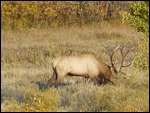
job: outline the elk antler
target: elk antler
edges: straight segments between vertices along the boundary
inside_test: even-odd
[[[134,61],[134,57],[132,60],[131,58],[129,64],[125,65],[123,63],[124,60],[127,55],[130,51],[134,49],[134,47],[128,49],[127,52],[123,52],[124,47],[123,45],[120,49],[121,57],[121,63],[120,67],[119,72],[121,72],[122,67],[127,67],[131,65]]]
[[[119,61],[115,61],[113,64],[113,56],[115,52],[120,46],[119,44],[116,48],[115,46],[115,49],[110,49],[109,47],[109,50],[106,46],[102,45],[105,49],[106,47],[106,49],[108,52],[108,54],[110,58],[110,62],[113,67],[114,67],[114,65]]]

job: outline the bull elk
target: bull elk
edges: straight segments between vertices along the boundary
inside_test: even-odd
[[[60,82],[61,84],[61,82],[65,76],[79,76],[87,78],[89,78],[94,81],[95,84],[99,83],[97,82],[98,78],[102,79],[103,77],[104,81],[108,81],[114,84],[113,79],[114,75],[118,73],[118,72],[115,67],[115,65],[117,62],[114,63],[113,60],[113,56],[116,50],[119,49],[120,46],[115,47],[115,48],[112,52],[111,50],[110,52],[108,48],[104,46],[108,51],[109,55],[111,64],[111,66],[110,66],[106,64],[101,61],[98,61],[93,55],[87,54],[80,55],[76,56],[62,56],[57,58],[53,60],[52,65],[53,73],[52,77],[48,80],[47,84],[50,85],[51,81],[56,80],[56,85],[57,87]],[[123,53],[122,49],[120,49],[122,56],[121,66],[126,67],[123,65],[123,61],[125,57],[128,53],[127,52],[124,56]],[[127,66],[131,65],[131,63],[127,65]],[[121,71],[121,67],[120,70],[118,71]]]

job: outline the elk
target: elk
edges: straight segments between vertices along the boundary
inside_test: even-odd
[[[115,67],[115,63],[116,65],[117,61],[114,63],[113,62],[113,56],[116,50],[119,49],[120,45],[114,49],[114,50],[110,52],[108,48],[104,46],[108,51],[110,59],[111,65],[111,66],[108,65],[101,61],[99,61],[92,55],[88,54],[84,54],[76,56],[61,56],[53,60],[52,65],[53,73],[52,77],[48,80],[47,84],[50,85],[51,81],[55,80],[56,86],[57,87],[61,82],[65,76],[78,76],[86,78],[89,78],[94,81],[95,84],[99,83],[97,82],[98,78],[102,79],[102,78],[106,81],[108,81],[114,84],[113,79],[115,74],[119,73],[118,72]],[[122,59],[123,61],[123,58]]]

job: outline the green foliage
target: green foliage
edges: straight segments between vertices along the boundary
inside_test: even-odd
[[[139,47],[141,51],[141,52],[135,54],[135,56],[136,62],[135,60],[134,66],[140,70],[140,71],[144,71],[148,76],[149,66],[149,53],[148,49],[149,51],[149,46],[148,42],[149,38],[149,1],[138,1],[134,2],[129,2],[130,6],[129,12],[123,12],[123,18],[124,16],[123,20],[133,27],[137,32],[142,32],[146,35],[143,37],[141,37],[141,44],[140,42]]]
[[[21,112],[42,112],[59,111],[58,109],[60,102],[59,95],[56,91],[56,89],[52,88],[53,89],[43,91],[35,90],[37,89],[33,90],[25,90],[24,96],[23,98],[23,102],[20,103],[15,100],[11,98],[9,100],[9,98],[4,100],[3,104],[5,104],[5,107],[1,110],[4,112],[10,112],[14,111]]]
[[[100,22],[102,20],[106,20],[110,18],[116,18],[120,17],[118,11],[127,8],[125,7],[127,6],[122,4],[127,4],[127,2],[101,2],[97,1],[93,2],[81,1],[64,1],[66,2],[58,1],[30,1],[2,1],[1,4],[1,12],[2,16],[1,18],[2,28],[5,29],[13,29],[11,30],[17,29],[17,30],[30,28],[57,27],[62,26],[81,25],[88,24],[96,22]]]

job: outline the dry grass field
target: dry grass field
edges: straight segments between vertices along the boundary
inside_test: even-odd
[[[123,68],[123,72],[127,74],[125,75],[117,74],[116,85],[108,84],[100,86],[94,85],[92,81],[88,80],[85,84],[84,82],[84,78],[78,77],[66,77],[58,88],[52,87],[47,87],[47,80],[51,77],[52,73],[51,63],[54,58],[59,56],[68,55],[77,55],[86,53],[93,54],[97,59],[102,61],[110,65],[109,57],[106,49],[102,45],[108,46],[112,48],[116,47],[118,45],[134,46],[136,49],[130,53],[132,54],[135,52],[139,52],[137,46],[140,42],[139,37],[144,34],[134,32],[131,28],[126,25],[119,23],[102,23],[97,25],[89,26],[84,26],[80,28],[76,26],[68,28],[46,29],[32,29],[24,31],[2,31],[1,38],[1,111],[65,111],[69,112],[82,111],[115,111],[119,112],[126,111],[132,112],[130,111],[149,111],[149,82],[148,77],[144,76],[144,74],[135,69],[132,64],[130,67]],[[120,54],[117,52],[114,59],[120,59]],[[119,61],[117,64],[117,70],[119,67]]]

